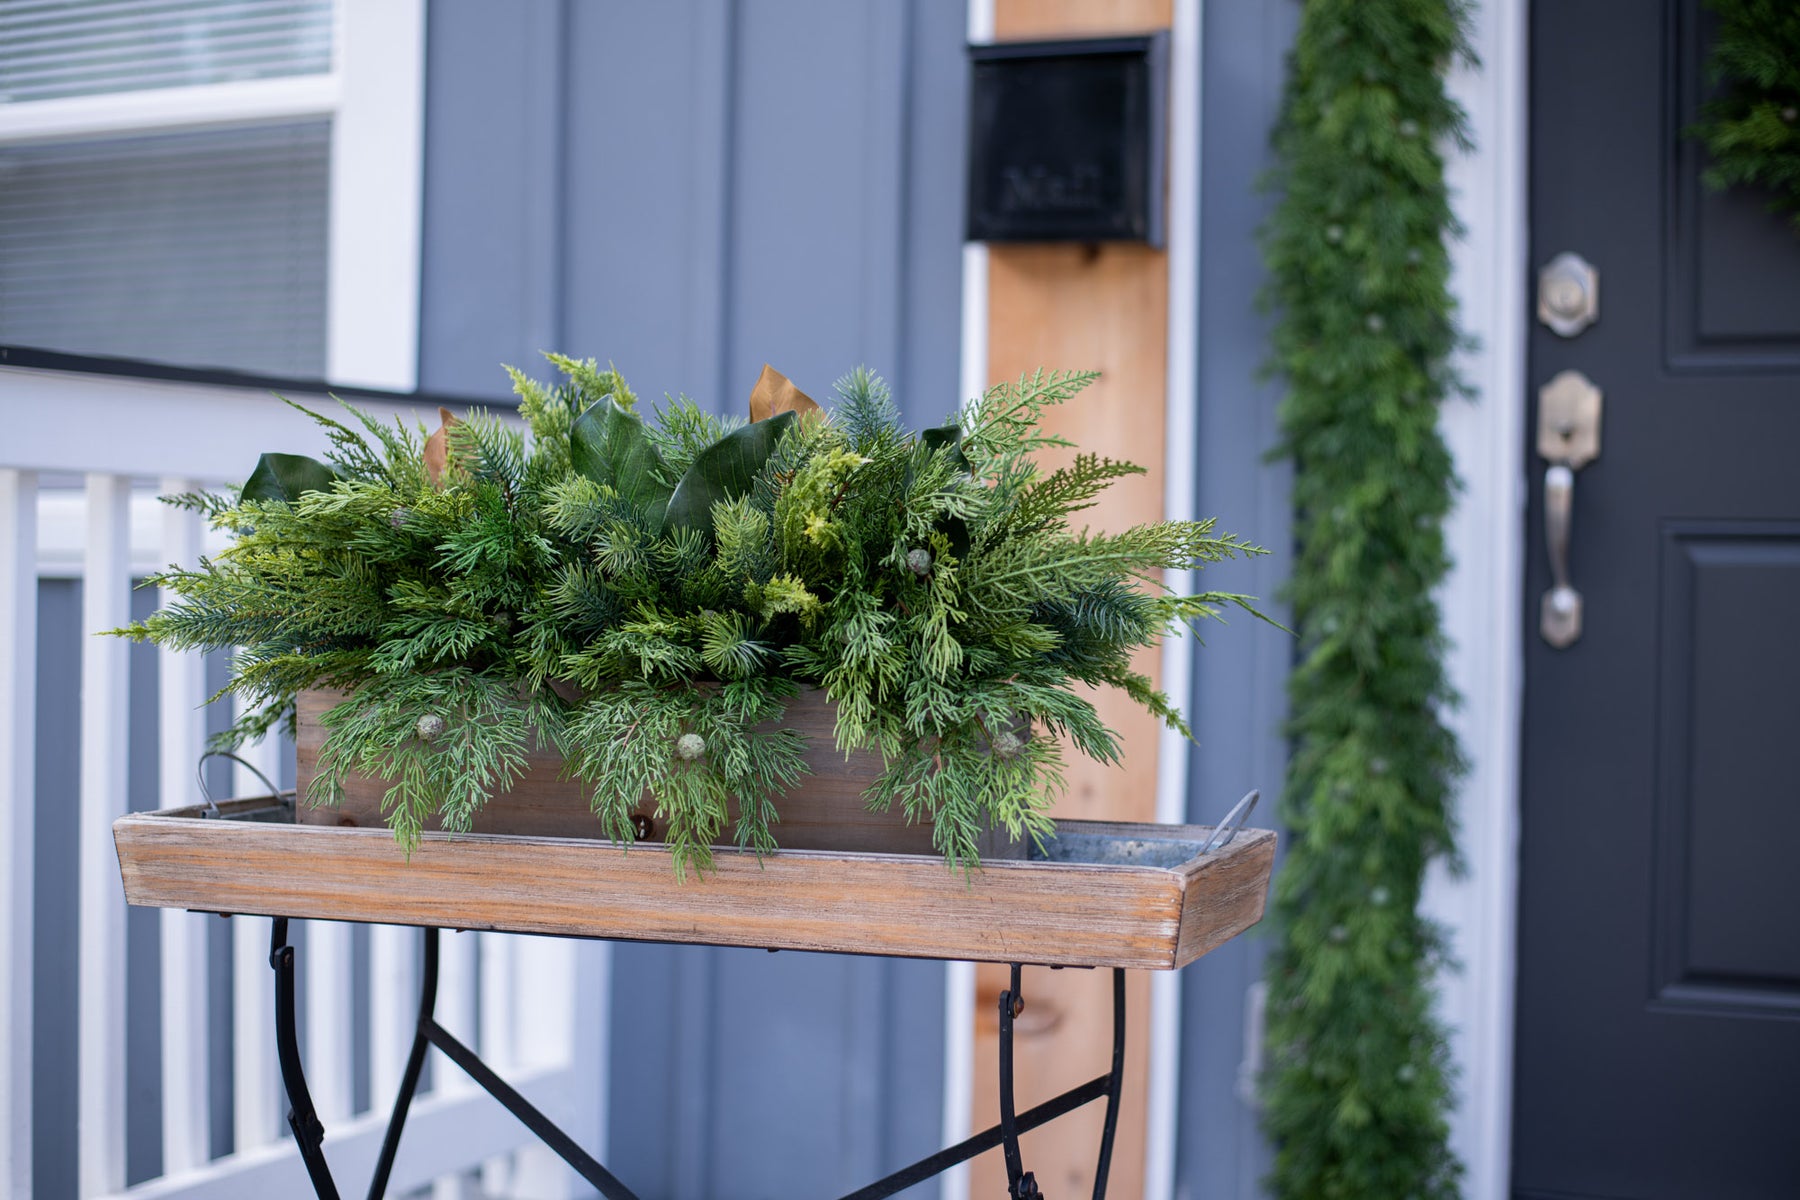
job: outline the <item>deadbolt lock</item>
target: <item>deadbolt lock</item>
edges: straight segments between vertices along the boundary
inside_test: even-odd
[[[1547,462],[1563,464],[1577,471],[1599,455],[1602,391],[1578,370],[1563,370],[1540,389],[1537,451]]]
[[[1539,273],[1537,318],[1555,333],[1565,338],[1576,336],[1598,319],[1598,271],[1577,253],[1564,252],[1557,255]]]

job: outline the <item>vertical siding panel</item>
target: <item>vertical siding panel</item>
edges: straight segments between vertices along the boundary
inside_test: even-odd
[[[79,578],[41,578],[38,582],[38,672],[34,698],[37,706],[34,895],[33,995],[32,1168],[34,1196],[62,1200],[79,1194],[78,1095],[80,1042],[79,975],[80,823],[79,787],[80,661],[83,644]],[[40,505],[49,492],[40,479]]]
[[[607,70],[570,72],[566,100],[568,129],[563,170],[566,204],[564,334],[569,352],[611,359],[647,401],[682,392],[711,407],[736,412],[743,402],[724,393],[740,389],[746,397],[754,375],[738,386],[721,378],[724,206],[731,158],[729,88],[734,74],[730,34],[739,6],[683,1],[651,6],[576,5],[571,14],[569,47],[575,61],[606,62]]]
[[[907,144],[899,185],[904,196],[903,239],[900,249],[900,357],[891,365],[898,401],[911,428],[937,426],[959,403],[959,350],[962,333],[961,294],[967,105],[967,73],[964,55],[966,5],[960,0],[917,0],[910,5],[904,136]]]
[[[871,310],[891,312],[893,281],[881,288],[868,276],[871,186],[865,138],[893,138],[893,132],[868,129],[872,93],[888,75],[885,61],[869,59],[868,23],[876,19],[872,6],[834,4],[826,0],[768,0],[742,9],[735,48],[737,59],[729,289],[728,378],[735,386],[727,401],[730,411],[739,411],[763,361],[771,362],[823,400],[839,374],[881,348],[862,344]],[[881,48],[882,59],[896,52],[892,46]]]
[[[739,0],[727,0],[718,20],[692,20],[691,29],[695,87],[689,144],[689,241],[686,259],[685,339],[680,360],[691,371],[693,383],[684,384],[699,398],[708,398],[719,411],[731,412],[732,381],[726,376],[725,338],[729,325],[726,286],[729,269],[729,192],[735,159],[733,109],[736,80],[734,45],[742,15]]]
[[[1270,166],[1268,131],[1277,115],[1285,74],[1285,58],[1298,18],[1297,6],[1276,0],[1202,6],[1201,127],[1201,228],[1198,339],[1197,509],[1274,551],[1266,558],[1208,568],[1206,586],[1274,598],[1289,568],[1288,466],[1266,463],[1263,456],[1278,438],[1276,415],[1281,388],[1259,374],[1268,343],[1268,318],[1253,303],[1265,276],[1256,234],[1274,198],[1253,183]],[[1239,1068],[1245,1057],[1246,995],[1260,975],[1267,939],[1250,935],[1224,945],[1184,972],[1176,1192],[1237,1200],[1260,1198],[1271,1155],[1257,1125],[1259,1112],[1240,1090]],[[1208,639],[1194,674],[1192,724],[1203,736],[1191,759],[1188,821],[1216,821],[1222,804],[1256,786],[1263,790],[1262,815],[1275,812],[1285,768],[1285,680],[1294,645],[1290,636],[1255,622],[1234,622],[1231,636]],[[1283,620],[1279,603],[1269,610]]]
[[[210,1151],[206,932],[208,916],[168,909],[159,911],[162,1067],[163,1169],[167,1175],[190,1170],[208,1161]],[[159,808],[171,808],[195,802],[194,770],[204,743],[205,660],[200,653],[158,649]],[[199,514],[169,506],[162,513],[161,559],[164,563],[192,567],[201,552],[202,520]],[[160,483],[164,495],[194,491],[197,485],[190,480],[166,479]],[[160,601],[168,603],[174,598],[165,588]]]
[[[86,479],[88,518],[83,584],[80,725],[79,965],[78,1012],[79,1044],[78,1099],[79,1191],[84,1198],[118,1190],[125,1183],[125,906],[112,843],[111,823],[127,809],[127,645],[122,640],[93,636],[96,632],[123,626],[129,617],[129,479],[92,473]]]
[[[0,844],[0,1017],[0,1190],[18,1197],[29,1197],[32,1188],[33,956],[35,822],[37,614],[37,473],[0,467]]]
[[[561,349],[559,269],[565,253],[560,227],[567,0],[518,0],[502,6],[484,0],[435,0],[428,6],[426,49],[425,201],[421,279],[420,382],[423,389],[501,399],[511,390],[500,363],[536,370],[542,350]]]

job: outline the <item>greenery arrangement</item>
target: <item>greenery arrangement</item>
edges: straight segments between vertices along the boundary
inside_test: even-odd
[[[1292,753],[1281,813],[1290,835],[1273,902],[1277,941],[1267,965],[1269,1067],[1263,1121],[1275,1147],[1272,1188],[1293,1200],[1441,1198],[1458,1194],[1460,1167],[1447,1146],[1448,1068],[1444,1034],[1433,1017],[1431,980],[1442,958],[1439,934],[1416,912],[1427,862],[1453,851],[1450,798],[1461,755],[1439,714],[1452,700],[1442,661],[1444,643],[1433,593],[1448,569],[1442,525],[1455,489],[1451,459],[1437,429],[1438,402],[1462,390],[1448,360],[1458,342],[1445,241],[1456,229],[1445,190],[1443,148],[1466,145],[1463,115],[1445,93],[1444,72],[1468,51],[1463,0],[1307,0],[1291,57],[1283,113],[1274,137],[1281,200],[1264,233],[1270,300],[1279,313],[1271,365],[1285,378],[1284,449],[1295,465],[1296,558],[1290,587],[1300,651],[1289,685]]]
[[[1705,142],[1712,160],[1704,178],[1719,189],[1739,184],[1760,188],[1770,193],[1769,210],[1786,214],[1796,231],[1800,231],[1800,9],[1788,0],[1707,0],[1719,19],[1708,66],[1708,79],[1722,90],[1702,107],[1702,118],[1690,131]]]
[[[781,797],[804,773],[801,737],[780,725],[785,703],[802,685],[823,688],[836,706],[837,747],[879,751],[886,768],[866,800],[933,824],[934,844],[952,864],[974,865],[984,829],[1041,839],[1060,780],[1061,744],[1106,761],[1118,745],[1077,685],[1118,686],[1176,728],[1183,724],[1171,702],[1130,669],[1130,656],[1174,624],[1217,615],[1240,596],[1170,594],[1161,576],[1255,550],[1204,522],[1159,522],[1104,536],[1069,524],[1112,481],[1141,468],[1088,455],[1046,472],[1033,455],[1061,441],[1038,431],[1041,412],[1078,394],[1092,375],[1040,373],[991,390],[942,427],[907,435],[883,382],[861,369],[842,379],[832,414],[767,370],[746,423],[722,420],[682,398],[644,421],[623,378],[593,362],[550,356],[566,377],[553,388],[512,372],[524,425],[477,413],[434,432],[316,415],[334,447],[326,461],[268,454],[238,494],[175,497],[237,535],[220,557],[148,580],[177,599],[124,634],[177,648],[239,647],[229,688],[248,704],[227,744],[257,735],[290,716],[299,691],[322,686],[352,693],[327,713],[318,790],[329,803],[349,772],[392,780],[383,805],[400,840],[411,846],[434,814],[452,832],[521,774],[529,748],[548,745],[586,785],[604,835],[629,843],[637,798],[653,793],[679,870],[707,865],[737,802],[736,845],[760,852],[775,849]]]

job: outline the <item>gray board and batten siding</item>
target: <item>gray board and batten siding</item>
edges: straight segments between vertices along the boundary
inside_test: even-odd
[[[771,362],[823,401],[840,374],[862,362],[887,375],[910,425],[934,424],[958,403],[966,11],[952,0],[857,5],[789,0],[641,5],[433,0],[428,18],[420,389],[505,401],[504,361],[536,372],[540,349],[613,359],[646,400],[684,391],[717,411],[740,412],[762,362]],[[938,1146],[942,1123],[943,967],[936,963],[621,944],[613,954],[609,1098],[608,1164],[648,1200],[837,1195]],[[1252,235],[1269,202],[1256,192],[1294,16],[1288,3],[1205,4],[1197,510],[1279,552],[1256,563],[1218,569],[1209,585],[1273,596],[1286,565],[1286,472],[1260,460],[1273,435],[1276,389],[1256,378],[1266,328],[1251,304],[1262,274]],[[1246,993],[1264,953],[1254,931],[1185,971],[1176,1196],[1254,1197],[1267,1162],[1252,1112],[1236,1094]],[[1264,788],[1267,824],[1283,770],[1282,689],[1290,648],[1280,633],[1240,621],[1209,635],[1190,702],[1202,739],[1192,759],[1188,821],[1206,822],[1251,785]],[[74,1060],[72,930],[47,927],[51,915],[73,911],[64,872],[39,870],[37,1196],[51,1200],[74,1196],[74,1073],[48,1069]],[[79,584],[46,580],[42,598],[38,734],[40,856],[73,839]],[[131,978],[133,1077],[146,1082],[130,1131],[132,1179],[159,1169],[155,978]],[[154,654],[133,657],[133,779],[155,781]],[[229,1014],[229,934],[221,921],[212,1005]],[[132,960],[154,963],[155,921],[133,917]],[[229,1048],[215,1045],[214,1099],[229,1104]],[[229,1108],[215,1102],[214,1151],[230,1146]]]

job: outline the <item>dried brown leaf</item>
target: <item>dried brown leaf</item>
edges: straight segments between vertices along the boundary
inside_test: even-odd
[[[424,445],[422,457],[427,474],[434,486],[442,486],[442,478],[449,465],[448,429],[462,422],[447,409],[439,407],[440,428],[428,437]]]
[[[759,422],[783,412],[794,412],[801,415],[823,413],[821,407],[782,374],[765,364],[750,397],[749,409],[751,422]]]

